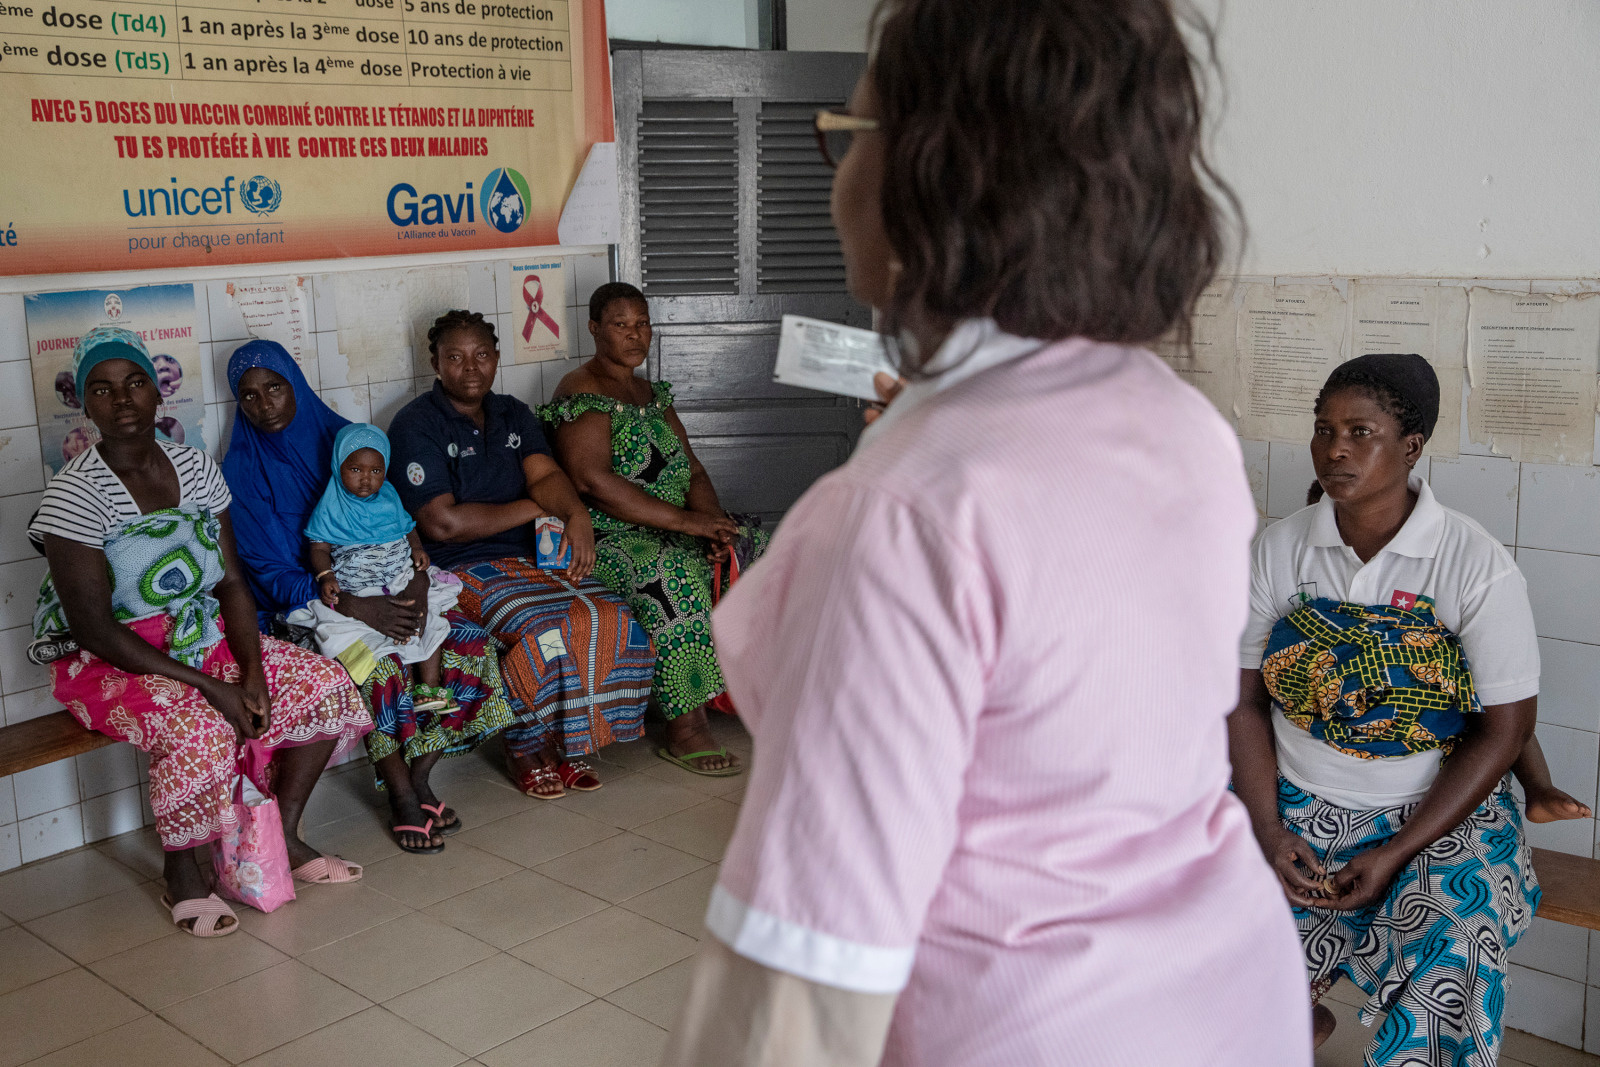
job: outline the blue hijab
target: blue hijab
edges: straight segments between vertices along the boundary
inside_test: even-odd
[[[382,545],[404,538],[416,525],[405,509],[394,486],[386,478],[377,493],[363,499],[345,488],[340,475],[340,467],[354,452],[369,448],[379,452],[386,468],[390,461],[390,446],[386,435],[376,426],[364,423],[344,426],[335,437],[331,467],[332,475],[305,531],[306,540],[338,545]]]
[[[234,497],[233,524],[237,549],[264,617],[298,607],[317,597],[317,587],[308,566],[303,532],[327,481],[336,434],[350,423],[330,409],[312,390],[294,360],[280,344],[256,339],[236,348],[226,368],[230,387],[237,400],[240,380],[248,370],[259,367],[273,371],[291,384],[297,411],[289,426],[279,433],[262,433],[237,411],[222,468]]]

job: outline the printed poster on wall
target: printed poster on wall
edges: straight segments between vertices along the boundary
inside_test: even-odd
[[[204,410],[199,347],[195,339],[195,305],[192,285],[143,286],[120,290],[88,290],[29,295],[25,299],[25,314],[43,463],[51,475],[99,440],[99,432],[84,412],[73,380],[73,350],[80,336],[99,325],[117,326],[137,333],[143,339],[153,362],[162,399],[157,411],[157,437],[203,448],[202,422]]]
[[[549,262],[512,265],[510,303],[513,310],[514,333],[511,363],[516,364],[569,358],[570,338],[566,336],[566,290],[564,261],[559,259]]]
[[[614,140],[604,0],[207,0],[203,5],[76,0],[0,6],[0,134],[11,166],[0,168],[0,273],[10,275],[283,261],[556,244],[560,215],[592,145]]]

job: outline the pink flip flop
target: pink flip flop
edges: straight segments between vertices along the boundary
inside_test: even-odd
[[[183,929],[182,922],[194,919],[194,926],[185,931],[197,937],[204,938],[227,936],[240,928],[237,916],[221,898],[212,892],[208,897],[184,900],[173,903],[170,896],[163,895],[160,902],[170,910],[173,923]],[[224,918],[233,918],[233,924],[219,929],[217,924]]]
[[[294,880],[315,884],[339,884],[357,881],[361,879],[363,872],[362,866],[349,863],[338,857],[318,856],[317,858],[292,870],[291,875]]]

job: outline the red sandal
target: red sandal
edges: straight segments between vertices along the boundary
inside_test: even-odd
[[[542,793],[537,791],[538,787],[545,785],[552,781],[560,783],[562,778],[556,769],[545,767],[535,767],[518,776],[516,785],[523,794],[537,799],[552,800],[565,796],[565,790],[552,793]]]
[[[592,768],[583,760],[571,762],[563,761],[556,767],[556,773],[565,788],[586,792],[598,790],[603,784],[594,773]]]

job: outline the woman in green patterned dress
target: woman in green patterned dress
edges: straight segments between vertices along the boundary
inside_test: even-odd
[[[590,507],[596,539],[595,577],[625,599],[641,624],[651,633],[657,656],[653,692],[667,721],[667,746],[657,754],[696,773],[724,777],[743,770],[738,760],[715,742],[708,729],[706,707],[726,688],[713,650],[710,622],[712,564],[721,565],[742,540],[757,555],[767,539],[760,531],[742,526],[723,511],[707,474],[690,447],[685,429],[673,407],[671,386],[634,375],[646,359],[652,335],[648,307],[640,290],[625,283],[611,283],[598,288],[590,299],[590,331],[596,342],[596,356],[563,378],[551,403],[540,409],[541,417],[555,428],[551,439],[561,463]]]

